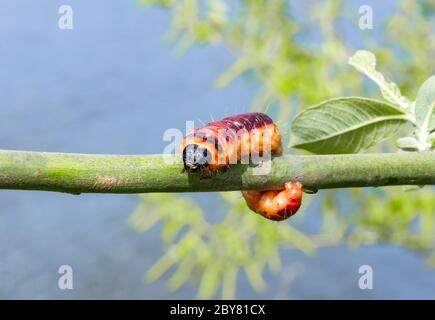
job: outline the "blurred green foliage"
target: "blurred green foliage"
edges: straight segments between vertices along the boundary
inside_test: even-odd
[[[168,282],[169,289],[175,290],[187,282],[200,278],[201,282],[198,294],[198,298],[207,298],[214,294],[220,284],[222,284],[222,298],[234,298],[236,291],[235,285],[237,274],[240,270],[244,270],[253,288],[259,290],[265,287],[265,283],[261,276],[262,270],[266,265],[271,271],[277,271],[280,267],[279,249],[284,246],[300,250],[308,254],[313,253],[316,247],[314,241],[289,224],[276,224],[252,214],[242,199],[240,193],[229,192],[220,194],[226,213],[225,217],[221,222],[210,224],[205,220],[203,211],[189,198],[168,194],[144,195],[139,206],[130,218],[131,225],[139,232],[145,232],[158,223],[162,223],[162,238],[169,248],[161,259],[145,274],[146,281],[153,281],[159,278],[172,267],[176,266],[175,270]]]
[[[334,1],[312,1],[293,6],[289,1],[246,0],[234,1],[164,0],[146,1],[140,3],[161,5],[172,13],[172,26],[167,37],[181,53],[194,45],[216,45],[228,47],[234,54],[234,63],[217,78],[216,85],[223,88],[240,76],[256,79],[261,86],[252,103],[251,110],[263,110],[267,104],[279,123],[289,124],[297,110],[333,97],[345,95],[380,96],[374,87],[348,65],[348,58],[358,49],[367,49],[375,53],[382,72],[395,80],[404,95],[414,98],[419,85],[435,71],[435,51],[434,4],[432,0],[412,1],[398,1],[393,13],[384,21],[375,18],[374,30],[358,30],[358,6],[354,2]],[[189,282],[199,283],[197,298],[210,298],[220,291],[223,298],[235,298],[238,274],[243,270],[254,290],[262,290],[266,285],[262,277],[265,266],[272,271],[279,270],[281,249],[295,249],[310,254],[320,247],[340,244],[363,245],[384,242],[422,252],[434,266],[435,203],[434,188],[427,187],[418,191],[405,191],[401,188],[331,190],[305,196],[304,205],[296,217],[287,222],[277,223],[263,219],[249,211],[239,193],[220,193],[222,206],[215,209],[225,217],[215,224],[206,220],[207,214],[192,200],[182,195],[164,194],[143,196],[137,209],[131,216],[130,223],[135,230],[143,232],[158,224],[162,226],[162,238],[167,246],[165,253],[145,275],[146,281],[154,281],[167,272],[172,273],[168,283],[169,289],[174,290]],[[317,233],[307,235],[294,226],[304,218],[304,209],[310,205],[312,199],[320,202],[322,210],[317,215],[323,226]],[[358,39],[346,39],[345,28],[353,29]],[[392,143],[381,146],[384,151],[392,148]]]

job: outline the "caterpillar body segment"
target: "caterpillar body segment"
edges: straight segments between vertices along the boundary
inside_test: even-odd
[[[180,145],[185,170],[189,173],[197,172],[204,177],[208,172],[215,173],[237,163],[247,163],[256,157],[263,157],[281,156],[283,151],[280,132],[270,117],[262,113],[247,113],[224,118],[219,121],[211,122],[187,135]],[[255,212],[269,219],[278,221],[283,220],[296,213],[301,204],[302,192],[302,185],[298,182],[288,182],[281,191],[242,191],[243,195],[249,208]]]
[[[263,156],[265,151],[272,156],[278,156],[282,154],[282,148],[281,137],[278,129],[270,117],[261,113],[248,113],[225,118],[219,121],[215,121],[207,124],[203,127],[195,130],[184,138],[180,146],[183,156],[183,160],[185,168],[188,172],[204,171],[217,171],[228,166],[239,162],[244,159],[248,159],[253,156]]]
[[[302,198],[302,183],[289,181],[285,183],[285,187],[283,190],[259,191],[242,191],[243,196],[249,208],[253,211],[271,220],[279,221],[284,220],[295,214],[301,206]]]

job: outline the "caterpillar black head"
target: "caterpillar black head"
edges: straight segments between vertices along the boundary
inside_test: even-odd
[[[184,148],[183,153],[183,161],[185,170],[190,173],[200,171],[209,165],[211,161],[211,155],[207,148],[200,146],[196,144],[189,144]]]

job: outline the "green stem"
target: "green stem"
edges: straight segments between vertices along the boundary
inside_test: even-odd
[[[185,192],[280,189],[287,180],[298,180],[308,189],[314,190],[318,189],[402,185],[435,185],[435,152],[416,152],[392,154],[360,154],[338,155],[283,156],[272,160],[271,172],[267,175],[255,175],[252,166],[244,165],[235,165],[225,172],[221,173],[210,179],[201,179],[196,175],[183,172],[183,166],[179,157],[168,157],[175,163],[167,164],[162,155],[127,156],[119,155],[91,155],[14,151],[0,151],[0,189],[13,189],[55,191],[73,193],[136,193],[159,192]]]

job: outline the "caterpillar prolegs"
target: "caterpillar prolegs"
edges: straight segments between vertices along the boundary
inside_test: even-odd
[[[282,145],[280,132],[270,117],[262,113],[248,113],[227,117],[219,121],[211,122],[187,135],[183,140],[180,146],[185,170],[190,173],[198,172],[202,176],[210,173],[215,173],[243,160],[255,157],[276,156],[282,155]],[[242,191],[243,196],[250,209],[268,219],[279,221],[286,219],[296,213],[302,202],[302,184],[295,181],[288,181],[282,190],[250,191]]]

